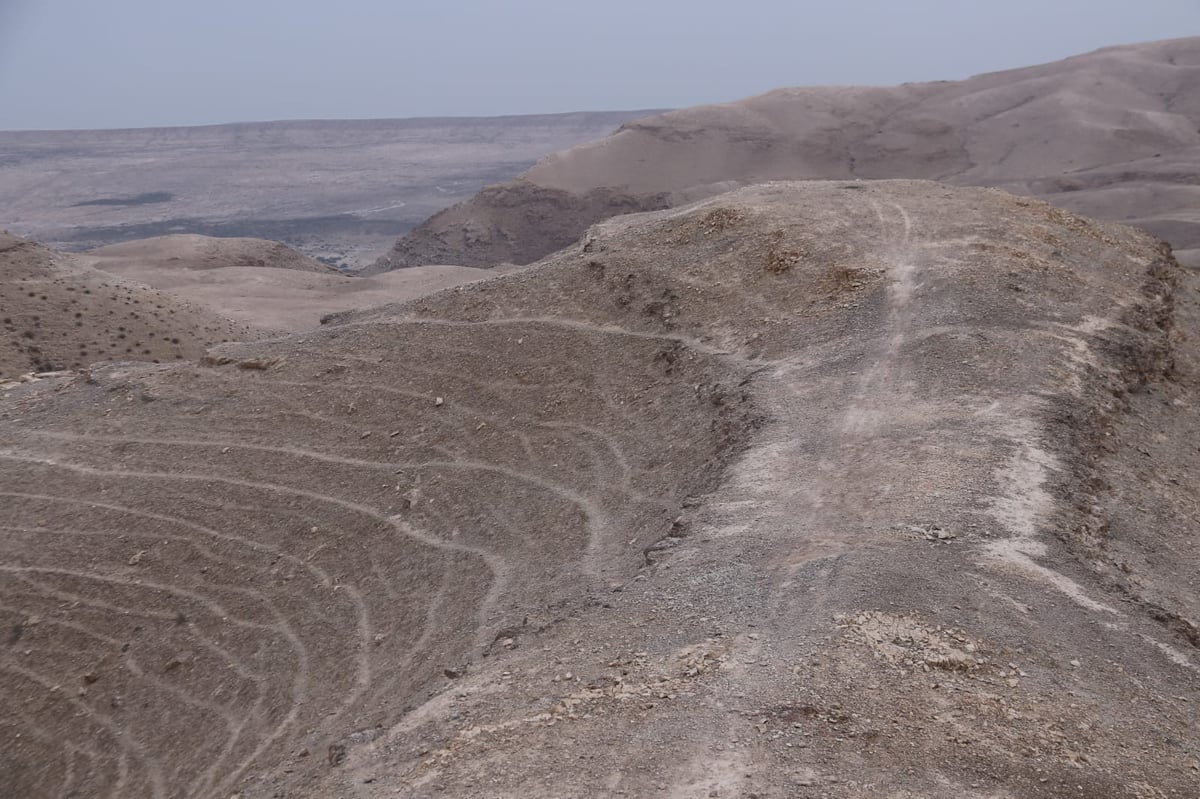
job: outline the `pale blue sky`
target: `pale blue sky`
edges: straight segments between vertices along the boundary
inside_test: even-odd
[[[682,106],[733,99],[787,85],[874,83],[961,78],[976,73],[1042,62],[1113,44],[1200,34],[1200,0],[847,0],[820,2],[773,0],[510,0],[336,0],[0,0],[0,129],[161,126],[275,119],[486,115]]]

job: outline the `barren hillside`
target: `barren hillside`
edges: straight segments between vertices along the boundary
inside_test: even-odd
[[[73,257],[0,232],[0,379],[12,379],[26,373],[81,368],[98,360],[163,361],[198,358],[212,343],[259,338],[263,332],[173,296],[78,263]]]
[[[496,186],[423,222],[372,267],[379,270],[434,262],[481,266],[507,261],[526,264],[573,242],[591,223],[616,214],[690,201],[749,183],[780,179],[924,178],[964,185],[992,186],[1049,200],[1076,212],[1137,225],[1168,239],[1188,262],[1200,261],[1200,37],[1111,48],[1045,65],[979,76],[963,81],[883,87],[825,87],[784,89],[734,103],[685,109],[628,123],[612,136],[545,158],[515,181]],[[522,206],[526,198],[540,209],[537,214],[515,215],[506,209]]]
[[[113,365],[0,393],[0,622],[0,760],[13,795],[197,797],[918,797],[1181,797],[1194,794],[1200,753],[1195,473],[1199,473],[1196,342],[1173,328],[1197,324],[1197,282],[1150,236],[996,191],[893,181],[770,183],[673,210],[616,218],[593,228],[582,242],[530,269],[389,308],[342,315],[324,328],[279,340],[216,347],[201,364]]]
[[[369,277],[355,277],[343,274],[280,243],[244,238],[216,238],[194,235],[173,235],[102,247],[73,256],[58,254],[59,261],[69,260],[158,289],[168,295],[257,328],[294,332],[319,326],[321,319],[330,313],[408,300],[488,276],[489,271],[446,265],[432,265]]]

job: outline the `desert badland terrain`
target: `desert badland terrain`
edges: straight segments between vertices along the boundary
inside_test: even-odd
[[[443,290],[375,308],[346,300],[347,286],[439,274],[406,269],[352,279],[269,242],[172,237],[66,255],[11,236],[0,243],[4,300],[63,363],[0,388],[0,761],[13,796],[286,797],[809,797],[870,798],[1195,797],[1200,779],[1200,503],[1200,274],[1149,233],[1005,191],[926,180],[864,180],[939,143],[938,130],[920,128],[831,180],[776,180],[784,145],[752,145],[771,168],[728,167],[747,113],[780,130],[834,129],[819,109],[773,117],[749,102],[652,118],[596,145],[570,151],[425,223],[392,254],[426,252],[419,262],[494,265],[572,238],[530,267]],[[1090,80],[1131,81],[1145,61],[1195,92],[1183,73],[1195,43],[1173,41],[1081,57]],[[171,342],[162,352],[76,356],[82,338],[138,312],[138,341]],[[646,184],[584,180],[616,150],[659,140]],[[1189,197],[1186,177],[1157,176],[1069,191],[1062,197],[1115,197]],[[1093,108],[1051,91],[1040,125],[1077,137]],[[1051,133],[1030,143],[1017,135],[1006,167],[1038,161],[1058,181]],[[1121,129],[1139,130],[1143,113],[1095,129],[1111,170]],[[826,91],[831,102],[910,90],[916,101],[935,88]],[[1187,207],[1147,204],[1136,220],[1189,217]],[[26,370],[29,343],[17,341],[10,368]],[[1066,66],[1033,68],[1055,87]],[[1141,134],[1128,134],[1130,164],[1141,158]],[[442,277],[470,281],[481,271],[460,266]],[[1185,244],[1188,226],[1158,230]],[[1149,114],[1172,131],[1175,111]],[[809,158],[808,133],[789,152]],[[250,302],[204,281],[245,289]]]
[[[580,245],[529,270],[394,307],[345,315],[319,330],[268,342],[217,347],[198,364],[103,366],[10,389],[3,407],[5,681],[6,758],[20,795],[405,795],[954,796],[1186,796],[1196,782],[1195,496],[1186,477],[1199,456],[1178,434],[1196,425],[1194,344],[1174,323],[1195,318],[1196,282],[1150,237],[999,192],[894,182],[769,184],[673,211],[605,222]]]
[[[211,344],[252,338],[260,335],[253,326],[238,323],[202,307],[183,302],[176,296],[88,267],[72,257],[6,234],[0,234],[0,263],[4,267],[0,288],[0,330],[4,331],[0,352],[0,380],[16,378],[23,373],[82,368],[98,360],[154,361],[198,358]]]
[[[280,243],[251,239],[219,238],[191,235],[175,235],[138,240],[94,249],[74,256],[74,260],[165,292],[251,326],[276,331],[298,331],[318,326],[322,318],[333,312],[397,302],[487,277],[490,270],[449,265],[429,265],[366,277],[351,277],[306,257]]]
[[[74,250],[175,233],[277,240],[348,267],[368,264],[399,235],[438,210],[472,195],[482,184],[507,179],[549,152],[601,137],[645,112],[607,112],[472,119],[346,120],[251,123],[202,127],[121,130],[0,132],[0,226],[53,247]]]
[[[471,200],[438,214],[401,239],[373,270],[437,262],[479,266],[500,262],[529,263],[575,241],[592,222],[631,210],[649,210],[691,201],[749,183],[778,179],[922,178],[962,185],[992,186],[1048,200],[1078,213],[1137,225],[1171,241],[1186,262],[1200,263],[1200,187],[1200,38],[1111,48],[1049,64],[952,81],[885,87],[827,87],[783,89],[738,102],[685,109],[628,123],[615,135],[545,158],[514,181],[490,187]]]
[[[369,277],[352,277],[306,257],[280,243],[253,239],[178,235],[133,241],[75,254],[55,251],[7,234],[0,234],[0,263],[5,278],[0,283],[0,328],[4,335],[0,352],[0,381],[12,381],[42,372],[79,369],[102,360],[194,360],[214,343],[249,340],[317,327],[330,313],[409,299],[486,277],[492,270],[433,265]]]

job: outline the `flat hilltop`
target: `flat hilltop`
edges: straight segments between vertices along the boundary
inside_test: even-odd
[[[530,263],[576,240],[593,222],[618,214],[676,206],[740,186],[772,180],[921,178],[961,185],[990,186],[1047,200],[1076,213],[1136,225],[1170,241],[1186,263],[1200,262],[1200,37],[1109,48],[1044,65],[982,75],[968,79],[883,87],[790,87],[730,103],[683,109],[630,121],[612,135],[547,156],[516,179],[488,187],[469,200],[442,211],[399,239],[371,272],[435,262],[484,267],[499,262]]]
[[[757,796],[762,797],[1169,797],[1194,793],[1200,744],[1194,491],[1200,352],[1186,331],[1200,322],[1196,280],[1150,235],[999,191],[915,181],[771,182],[656,212],[605,220],[569,247],[525,270],[387,307],[335,314],[317,331],[210,348],[198,362],[112,365],[31,381],[0,395],[0,629],[0,755],[17,796],[369,797]]]

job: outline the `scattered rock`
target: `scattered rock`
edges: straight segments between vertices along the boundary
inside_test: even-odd
[[[347,747],[344,744],[336,743],[328,746],[327,760],[330,766],[335,767],[339,766],[346,762],[348,755]]]

